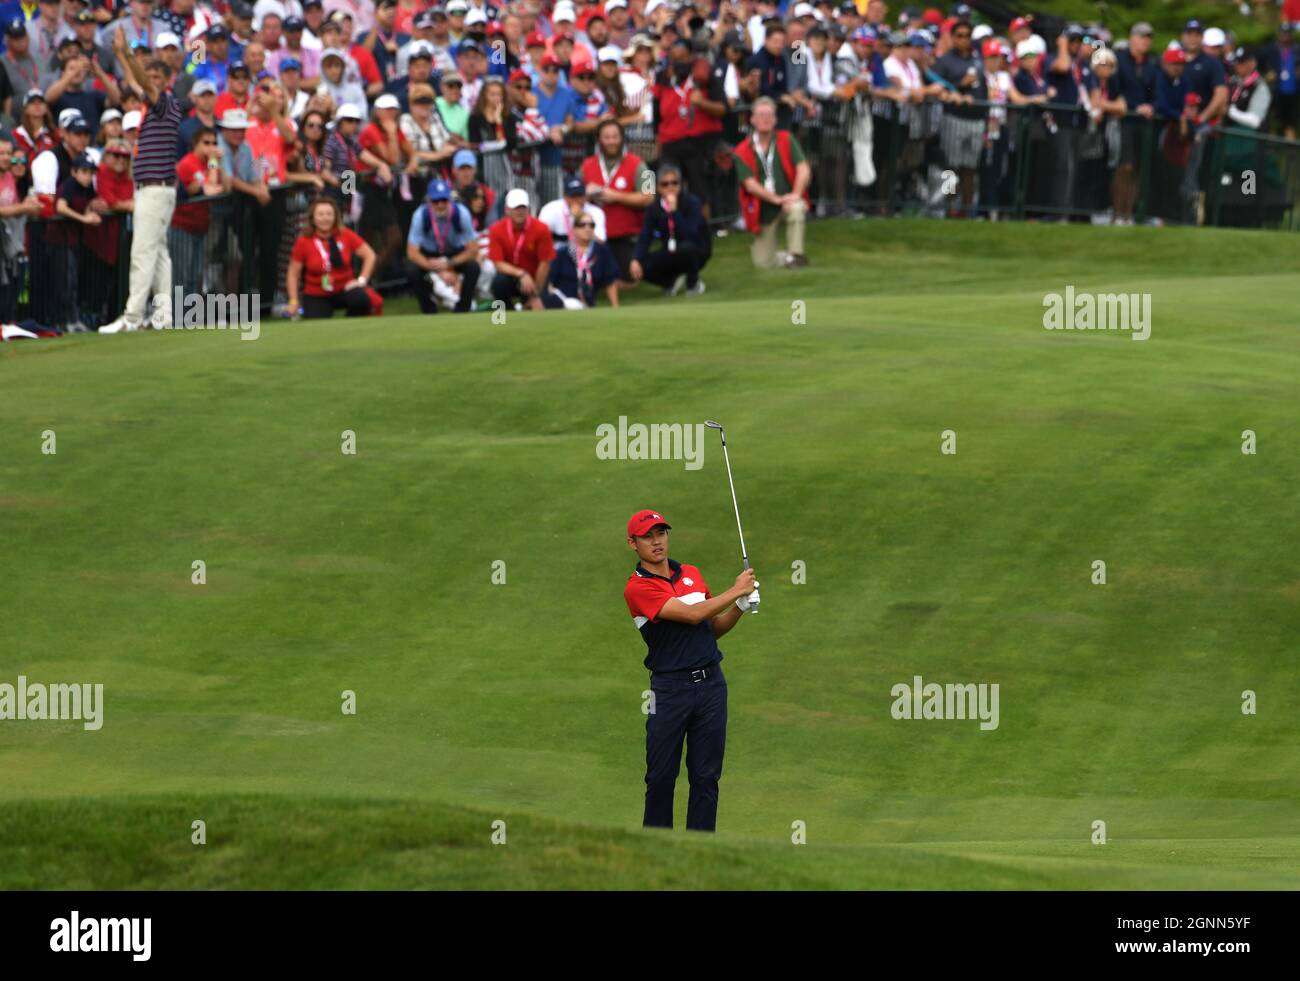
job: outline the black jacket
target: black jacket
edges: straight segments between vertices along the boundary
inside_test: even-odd
[[[691,193],[679,194],[677,208],[672,214],[672,231],[678,247],[686,243],[691,243],[702,249],[706,256],[711,255],[712,239],[708,223],[704,216],[699,199]],[[669,236],[669,216],[661,206],[661,199],[657,198],[646,210],[641,231],[636,244],[635,257],[637,261],[643,261],[657,242],[659,249],[666,249]]]

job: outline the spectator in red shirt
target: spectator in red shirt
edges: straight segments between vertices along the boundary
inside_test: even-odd
[[[368,151],[387,164],[394,177],[401,171],[400,185],[409,197],[409,177],[416,172],[417,162],[413,148],[399,127],[400,103],[396,96],[386,93],[375,100],[371,121],[359,134],[358,141],[362,149]],[[398,191],[398,179],[386,183],[379,180],[365,185],[360,229],[377,252],[377,266],[382,270],[397,256],[403,245],[402,225],[399,221],[395,196]]]
[[[337,308],[344,307],[349,317],[367,316],[371,311],[371,298],[367,290],[368,280],[375,266],[375,254],[360,236],[343,226],[341,211],[332,198],[317,198],[310,207],[307,216],[307,233],[296,240],[288,267],[286,287],[290,316],[314,319],[329,319]],[[353,257],[361,259],[361,275],[353,275]],[[299,304],[299,277],[302,277],[302,300]]]
[[[228,73],[227,90],[220,94],[215,102],[214,112],[217,119],[221,119],[225,112],[231,109],[241,109],[249,113],[252,104],[251,75],[247,66],[241,61],[231,65]]]
[[[544,308],[539,293],[541,284],[546,282],[555,252],[549,227],[530,214],[528,191],[516,187],[507,193],[504,204],[506,215],[490,227],[489,234],[489,255],[495,269],[491,290],[493,298],[511,306],[518,297],[531,309],[539,310]]]
[[[131,149],[124,139],[114,139],[107,144],[102,155],[96,180],[97,194],[109,212],[130,212],[134,210],[134,184],[131,173]]]
[[[204,126],[196,130],[191,138],[190,151],[177,162],[176,169],[178,184],[178,200],[168,232],[168,246],[173,265],[173,282],[188,294],[203,293],[204,244],[210,221],[210,204],[196,199],[230,191],[230,178],[220,168],[221,153],[215,128]]]

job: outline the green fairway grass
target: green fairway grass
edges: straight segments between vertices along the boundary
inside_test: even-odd
[[[0,682],[103,682],[104,727],[91,733],[75,722],[0,721],[0,888],[682,888],[1293,888],[1300,880],[1300,696],[1294,679],[1300,581],[1295,562],[1300,255],[1290,235],[1209,230],[861,220],[811,225],[808,269],[755,274],[743,235],[720,240],[705,296],[664,300],[642,287],[621,311],[425,317],[410,315],[325,323],[264,322],[257,342],[226,332],[159,332],[0,344],[0,585],[5,590]],[[645,650],[620,594],[635,562],[623,530],[632,511],[653,506],[673,522],[672,556],[699,566],[715,594],[730,586],[741,564],[717,437],[706,441],[704,463],[598,460],[596,428],[624,417],[647,424],[723,420],[764,609],[722,640],[731,714],[717,836],[643,831]],[[1151,293],[1152,336],[1043,330],[1043,294],[1080,291]],[[891,719],[891,686],[923,680],[1000,685],[1000,725]],[[190,844],[192,821],[207,822],[208,845]],[[957,432],[957,454],[940,454],[942,431]],[[1257,455],[1240,452],[1244,429],[1257,433]],[[1241,713],[1243,691],[1257,693],[1258,714]],[[344,430],[356,433],[356,455],[339,452]],[[356,692],[356,715],[341,714],[342,692]],[[190,584],[194,561],[205,562],[207,585]],[[1090,583],[1096,559],[1107,565],[1107,585]],[[492,845],[493,821],[505,821],[507,843]],[[1095,821],[1105,821],[1107,844],[1090,844]],[[44,431],[55,431],[57,454],[41,453]]]

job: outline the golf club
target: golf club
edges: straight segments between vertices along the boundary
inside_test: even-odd
[[[729,455],[723,426],[719,422],[712,420],[705,420],[705,426],[718,430],[720,434],[729,484],[736,518],[744,567],[750,569],[743,533],[729,460]],[[760,599],[757,588],[748,597],[749,613],[757,613]]]

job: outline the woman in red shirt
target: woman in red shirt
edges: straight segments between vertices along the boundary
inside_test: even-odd
[[[307,216],[307,228],[311,231],[295,241],[287,272],[286,292],[291,316],[312,319],[329,319],[336,308],[345,307],[348,317],[367,316],[371,311],[371,299],[366,287],[375,264],[375,253],[359,235],[343,226],[341,213],[336,202],[328,198],[317,198],[310,207]],[[353,276],[353,256],[360,258],[362,267],[360,276]],[[299,275],[303,278],[301,306],[299,302]]]

